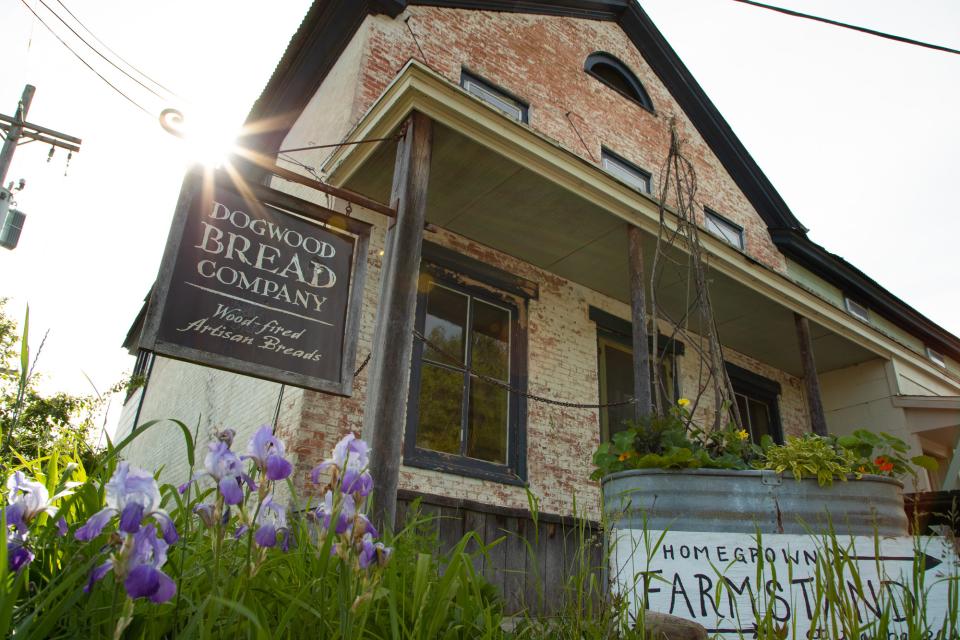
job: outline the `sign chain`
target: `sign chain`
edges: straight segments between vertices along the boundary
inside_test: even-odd
[[[536,402],[569,408],[594,409],[631,405],[637,403],[636,399],[632,398],[623,401],[598,404],[578,403],[558,400],[534,394],[514,387],[509,384],[483,374],[478,373],[467,367],[466,372],[472,377],[479,379]],[[454,362],[460,359],[452,356],[433,343],[419,331],[414,329],[413,333],[414,337],[441,355]],[[361,366],[361,370],[370,357],[369,353],[367,358]]]
[[[355,371],[353,375],[356,377],[363,371],[368,364],[371,358],[372,354],[368,352],[365,358],[359,366]]]

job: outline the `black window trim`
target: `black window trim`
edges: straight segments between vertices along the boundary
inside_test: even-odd
[[[622,165],[626,168],[635,172],[645,177],[647,182],[647,190],[639,190],[643,193],[652,194],[652,173],[642,168],[635,163],[629,160],[605,146],[601,146],[601,168],[603,168],[603,159],[609,158]],[[617,176],[613,176],[618,179]]]
[[[738,250],[742,252],[746,252],[746,240],[744,227],[740,225],[712,209],[708,207],[704,207],[704,228],[710,234]],[[714,233],[707,228],[707,221],[710,217],[714,218],[732,227],[737,231],[740,241],[740,245],[738,246],[731,243],[725,238]]]
[[[465,84],[468,80],[482,87],[491,92],[499,94],[511,101],[515,102],[521,111],[521,119],[518,121],[524,124],[529,124],[529,115],[530,107],[529,102],[521,98],[512,92],[488,80],[464,66],[461,69],[460,87],[467,91]],[[483,102],[492,108],[496,108],[485,101]]]
[[[596,307],[590,305],[588,311],[588,318],[595,323],[597,328],[597,364],[599,369],[600,357],[601,339],[605,338],[610,341],[632,349],[632,323],[628,321]],[[676,399],[681,398],[680,381],[680,364],[675,358],[684,355],[685,351],[684,343],[658,332],[657,341],[661,357],[674,356],[673,368],[673,394]],[[653,337],[648,335],[648,349],[653,350]],[[603,435],[602,414],[599,417],[601,436]],[[598,386],[602,375],[598,369]]]
[[[151,351],[143,348],[138,348],[135,362],[133,370],[131,374],[131,380],[138,378],[146,378],[155,354]],[[125,405],[136,391],[144,386],[142,384],[136,387],[128,387],[125,396],[123,403]]]
[[[749,397],[767,404],[771,412],[770,418],[774,441],[779,444],[784,443],[784,434],[779,405],[781,393],[781,385],[777,382],[761,375],[728,362],[724,362],[726,370],[735,393],[740,393]]]
[[[656,113],[649,94],[634,72],[624,63],[613,55],[603,51],[595,51],[586,58],[584,65],[584,71],[607,87],[651,113]],[[633,96],[610,84],[592,69],[596,64],[605,64],[611,66],[620,74],[637,94],[637,96]]]
[[[443,286],[499,306],[507,307],[511,310],[510,386],[520,392],[509,393],[508,452],[507,464],[503,465],[463,456],[423,449],[415,446],[419,414],[419,397],[424,344],[415,339],[411,361],[410,383],[405,430],[403,465],[517,486],[527,486],[527,437],[527,402],[523,394],[527,387],[527,339],[526,322],[521,322],[521,310],[513,292],[502,298],[486,288],[463,282],[463,276],[485,284],[489,282],[483,279],[484,274],[465,266],[471,259],[464,257],[456,273],[429,261],[426,251],[421,271]],[[418,331],[423,331],[425,325],[427,293],[426,287],[419,287],[415,324]],[[518,301],[525,306],[527,297]],[[495,288],[497,283],[488,283]]]
[[[621,340],[632,347],[632,325],[631,321],[623,319],[590,304],[587,317],[597,325],[598,331],[601,331]],[[678,356],[683,356],[685,352],[685,347],[682,341],[668,337],[662,333],[658,333],[658,344],[661,354],[668,353]],[[652,349],[653,344],[651,335],[648,339],[648,348]]]

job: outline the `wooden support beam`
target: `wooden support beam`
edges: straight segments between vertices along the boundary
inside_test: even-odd
[[[639,227],[628,225],[630,283],[631,289],[631,309],[634,379],[635,416],[637,420],[652,415],[652,403],[649,347],[647,325],[644,266],[642,244],[642,232]]]
[[[812,341],[810,335],[809,323],[806,317],[795,313],[795,319],[798,341],[801,357],[804,381],[808,407],[813,433],[823,436],[828,435],[827,427],[815,362]]]
[[[415,111],[409,119],[405,135],[398,144],[393,181],[391,201],[397,212],[396,222],[388,231],[381,275],[381,294],[379,300],[372,353],[372,368],[368,383],[363,432],[371,447],[370,468],[375,488],[372,518],[377,527],[394,526],[404,423],[407,402],[419,273],[432,149],[432,121],[421,113]]]

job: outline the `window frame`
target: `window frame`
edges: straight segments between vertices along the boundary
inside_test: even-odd
[[[618,154],[605,147],[601,147],[601,168],[609,175],[642,193],[650,194],[652,191],[652,174]],[[632,184],[615,173],[609,170],[606,164],[608,162],[618,166],[622,170],[631,174],[637,174],[637,176],[645,181],[645,188],[641,189]]]
[[[603,51],[596,51],[588,55],[584,63],[584,72],[600,82],[605,86],[651,113],[656,113],[649,94],[634,72],[623,62],[614,56]],[[597,73],[592,68],[599,64],[608,65],[618,72],[637,95],[630,95],[619,88],[610,84],[607,80]]]
[[[143,377],[145,381],[149,374],[155,355],[152,351],[142,348],[138,348],[135,362],[133,370],[131,374],[131,379]],[[123,404],[126,404],[138,389],[142,389],[144,385],[141,385],[135,388],[128,388],[126,392]]]
[[[509,386],[519,392],[508,392],[507,461],[503,464],[417,447],[419,401],[425,344],[415,339],[413,346],[403,454],[403,465],[519,486],[527,486],[526,449],[527,408],[524,394],[527,384],[527,359],[526,298],[497,287],[497,283],[482,279],[483,274],[473,270],[465,274],[462,261],[456,272],[430,261],[425,256],[421,269],[421,278],[430,278],[439,285],[485,303],[508,309],[510,313]],[[418,331],[424,332],[429,288],[421,285],[418,289],[415,325]],[[469,396],[465,384],[461,403]],[[461,419],[460,432],[462,441],[464,425]],[[462,416],[468,414],[460,404]]]
[[[602,369],[603,356],[601,350],[604,342],[617,346],[632,353],[632,323],[591,305],[587,317],[596,324],[597,334],[597,375],[599,404],[606,403],[605,373]],[[684,343],[659,333],[657,342],[662,358],[666,355],[673,356],[673,394],[676,399],[682,397],[680,391],[680,367],[679,358],[685,354]],[[609,440],[609,417],[604,417],[604,408],[598,409],[598,423],[601,442]],[[653,337],[648,335],[648,348],[652,349]]]
[[[761,375],[725,361],[725,368],[735,394],[743,395],[750,399],[763,403],[768,407],[773,441],[778,444],[784,444],[784,433],[779,404],[782,393],[781,385],[777,382]]]
[[[938,367],[946,369],[946,363],[945,356],[941,353],[935,350],[928,346],[925,346],[926,355],[929,360]]]
[[[861,321],[867,324],[871,324],[870,308],[847,295],[844,295],[844,307],[848,314]]]
[[[513,120],[525,124],[529,124],[529,103],[516,95],[500,86],[495,84],[464,67],[461,70],[460,85],[463,90],[475,98]],[[467,87],[468,83],[475,85],[483,91],[494,95],[510,103],[514,103],[520,113],[518,118],[473,92]]]
[[[742,252],[746,251],[746,242],[744,228],[731,220],[711,209],[704,207],[704,228],[707,232],[733,247]],[[739,244],[735,244],[729,241],[725,235],[715,232],[707,224],[712,221],[716,226],[726,226],[731,228],[731,230],[736,232],[739,239]]]

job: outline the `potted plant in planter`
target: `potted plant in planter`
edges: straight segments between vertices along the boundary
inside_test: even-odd
[[[925,455],[907,459],[908,445],[891,435],[860,430],[842,438],[811,435],[789,438],[780,446],[766,435],[759,444],[751,443],[747,432],[731,424],[721,429],[709,430],[698,427],[688,410],[689,402],[682,399],[664,415],[653,415],[615,434],[609,442],[601,444],[595,454],[593,479],[602,481],[605,512],[617,527],[725,532],[802,533],[832,525],[838,533],[856,535],[907,536],[907,520],[903,505],[903,483],[896,477],[914,472],[910,464],[934,469],[937,462]]]

